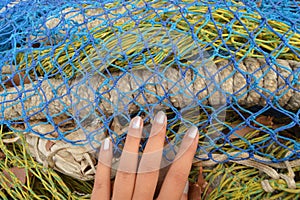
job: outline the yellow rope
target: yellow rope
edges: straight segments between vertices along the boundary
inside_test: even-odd
[[[239,10],[238,12],[243,14],[239,21],[235,19],[234,12],[238,8],[231,6],[232,12],[226,9],[212,7],[211,20],[206,20],[202,19],[208,12],[208,6],[194,6],[187,9],[186,20],[180,14],[173,11],[166,12],[158,11],[161,19],[155,18],[157,22],[162,19],[168,19],[173,26],[168,28],[174,33],[181,31],[191,34],[189,24],[194,26],[194,33],[199,39],[199,45],[203,47],[208,43],[212,43],[215,48],[219,48],[224,51],[229,51],[224,47],[224,43],[218,34],[218,29],[222,29],[222,37],[226,44],[233,47],[237,50],[231,50],[231,53],[241,58],[246,56],[251,57],[264,57],[263,53],[255,48],[259,47],[269,51],[272,57],[293,60],[300,60],[294,52],[288,46],[283,46],[276,50],[283,42],[278,35],[283,35],[290,45],[294,47],[296,52],[300,45],[300,34],[293,32],[287,24],[273,20],[267,20],[267,25],[260,26],[261,18],[258,13],[249,13],[245,10]],[[33,59],[39,60],[36,69],[41,75],[49,72],[54,73],[58,71],[54,64],[56,62],[63,70],[66,76],[72,76],[79,71],[84,63],[89,63],[94,66],[101,67],[100,70],[103,70],[103,64],[97,53],[102,52],[101,45],[105,45],[109,49],[119,46],[117,38],[122,36],[122,47],[128,56],[132,53],[137,53],[142,51],[144,46],[134,44],[140,38],[129,35],[121,36],[119,29],[124,31],[133,29],[135,23],[126,18],[128,21],[125,25],[117,21],[113,27],[97,27],[89,31],[96,42],[96,46],[89,44],[85,46],[73,60],[69,60],[87,41],[87,37],[82,37],[74,36],[53,50],[50,46],[43,49],[39,49],[35,50],[31,53],[20,53],[17,57],[19,67],[24,68],[31,65]],[[153,59],[146,53],[136,58],[134,62],[138,65],[145,55],[146,65],[153,65],[153,61],[157,64],[169,54],[166,50],[151,48],[152,55],[156,54]],[[161,27],[157,25],[153,25],[147,20],[154,18],[156,14],[150,13],[149,17],[143,20],[138,27],[141,33],[149,31],[159,31]],[[119,54],[121,50],[117,48],[115,53],[116,57],[108,61],[107,67],[113,63],[121,68],[127,65],[129,61],[122,60]],[[159,35],[153,38],[154,41],[168,42],[169,38]],[[253,33],[256,47],[249,43],[249,32]],[[188,48],[186,41],[179,49]],[[142,8],[136,13],[136,15],[146,11]],[[158,7],[162,4],[158,2],[151,7]],[[225,23],[233,22],[226,27]],[[111,4],[107,7],[114,7]],[[267,27],[272,27],[273,31]],[[206,50],[212,49],[207,47]],[[229,32],[228,28],[232,29]],[[248,29],[246,30],[243,25]]]

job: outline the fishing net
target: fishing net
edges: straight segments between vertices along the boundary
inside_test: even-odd
[[[74,182],[81,184],[79,180],[93,180],[98,150],[104,138],[110,137],[115,147],[113,165],[116,169],[127,131],[127,127],[131,118],[138,115],[143,117],[145,125],[145,137],[149,132],[154,115],[160,110],[164,110],[168,117],[168,127],[163,163],[166,167],[174,157],[185,131],[192,125],[198,126],[200,133],[200,139],[194,162],[206,171],[206,181],[213,181],[212,175],[218,170],[225,176],[216,178],[223,187],[215,188],[206,187],[205,197],[218,198],[237,194],[239,187],[245,187],[249,198],[258,197],[268,198],[289,196],[294,198],[299,188],[299,129],[300,87],[299,79],[300,63],[299,5],[297,1],[280,0],[268,1],[145,1],[38,1],[0,1],[0,121],[3,129],[1,151],[4,156],[0,159],[2,172],[14,166],[22,167],[39,179],[46,190],[54,190],[64,194],[55,198],[65,198],[65,194],[71,195],[69,187],[62,189],[55,185],[64,182],[51,168],[74,178]],[[230,184],[226,185],[226,177],[237,177],[243,173],[250,173]],[[38,194],[31,189],[33,184],[26,179],[30,197]],[[11,192],[11,185],[6,185],[5,194],[0,190],[2,196],[16,194]],[[87,189],[73,195],[86,194],[91,190]],[[147,140],[143,140],[140,149],[142,153]],[[249,182],[244,185],[237,186],[238,182]],[[50,188],[44,180],[52,183]],[[25,193],[16,192],[24,198]],[[47,175],[40,170],[47,170]],[[2,177],[9,176],[5,172]]]

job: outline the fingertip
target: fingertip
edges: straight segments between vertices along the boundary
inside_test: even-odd
[[[109,150],[110,146],[110,140],[111,139],[107,138],[104,140],[103,149],[105,151]]]
[[[159,111],[156,115],[154,119],[155,122],[161,125],[165,124],[166,122],[166,115],[163,111]]]
[[[193,126],[191,127],[187,130],[183,139],[183,142],[182,142],[184,146],[187,144],[188,144],[192,145],[194,142],[198,140],[199,136],[199,132],[197,127],[195,126]]]
[[[109,137],[105,139],[102,142],[98,157],[98,164],[100,163],[104,165],[109,167],[111,166],[112,154],[112,144],[110,139]]]
[[[199,132],[197,127],[196,126],[192,126],[187,130],[185,135],[182,141],[179,152],[179,156],[185,153],[186,152],[195,153],[195,151],[196,151],[199,138]]]
[[[155,116],[153,122],[151,130],[150,137],[157,136],[155,135],[159,135],[163,137],[164,137],[166,132],[167,118],[166,114],[162,111],[159,111]]]
[[[189,128],[187,132],[187,136],[192,139],[195,139],[197,137],[198,133],[198,128],[195,126],[193,126]]]
[[[143,121],[141,117],[139,116],[137,116],[133,118],[130,123],[130,127],[134,129],[140,129],[142,125]]]

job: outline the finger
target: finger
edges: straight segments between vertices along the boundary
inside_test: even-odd
[[[133,192],[136,175],[138,160],[138,153],[139,149],[140,141],[142,134],[143,123],[141,117],[137,116],[131,120],[129,128],[124,147],[120,160],[120,162],[116,176],[114,187],[113,199],[119,200],[120,199],[132,199]]]
[[[171,165],[161,189],[158,199],[180,199],[183,193],[184,189],[191,167],[194,155],[196,151],[198,142],[198,131],[196,127],[191,127],[187,132],[184,138],[180,147],[179,153],[176,155],[174,163]]]
[[[181,200],[187,200],[188,198],[189,183],[189,181],[186,181],[186,184],[182,195]]]
[[[152,126],[149,138],[139,165],[138,172],[136,179],[134,192],[133,199],[145,199],[153,200],[153,198],[155,191],[158,179],[160,166],[162,157],[162,153],[164,144],[164,140],[166,132],[166,128],[167,120],[166,116],[164,112],[160,111],[156,116],[154,120],[153,126]]]
[[[102,145],[100,150],[98,162],[94,185],[91,198],[93,200],[108,200],[111,198],[110,187],[110,174],[111,170],[112,152],[112,146],[110,141],[109,138],[106,138],[103,145]]]

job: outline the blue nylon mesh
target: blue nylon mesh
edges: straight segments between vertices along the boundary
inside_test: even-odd
[[[289,136],[281,133],[299,126],[299,64],[299,6],[297,1],[278,0],[270,1],[121,1],[105,1],[101,2],[89,1],[24,1],[19,2],[7,1],[0,4],[0,44],[1,88],[0,115],[2,124],[15,131],[20,131],[17,126],[25,123],[24,131],[33,133],[50,140],[63,140],[74,145],[92,145],[95,149],[100,142],[99,136],[111,136],[116,147],[122,145],[126,135],[126,127],[133,116],[143,115],[147,127],[157,110],[165,110],[168,114],[168,136],[165,140],[174,146],[180,142],[187,127],[195,124],[199,129],[202,137],[198,149],[199,154],[206,154],[211,160],[213,153],[227,154],[229,160],[236,159],[237,155],[229,154],[228,148],[250,155],[247,159],[256,154],[276,162],[291,159],[299,158],[299,143],[296,135]],[[234,132],[247,126],[268,135],[258,142],[248,140],[241,136],[235,136],[243,143],[244,147],[234,144]],[[287,121],[284,125],[275,128],[256,122],[257,117],[263,114]],[[264,152],[271,145],[286,149],[292,152],[289,156],[282,158]],[[36,128],[49,123],[53,128],[50,132],[43,133]],[[80,130],[84,132],[83,137],[69,139],[68,135]],[[240,117],[241,122],[233,128],[227,122]],[[285,66],[282,60],[293,60],[291,66]],[[258,67],[253,69],[249,63],[258,63]],[[50,136],[55,132],[59,134],[55,137]],[[242,69],[241,63],[247,66]]]

